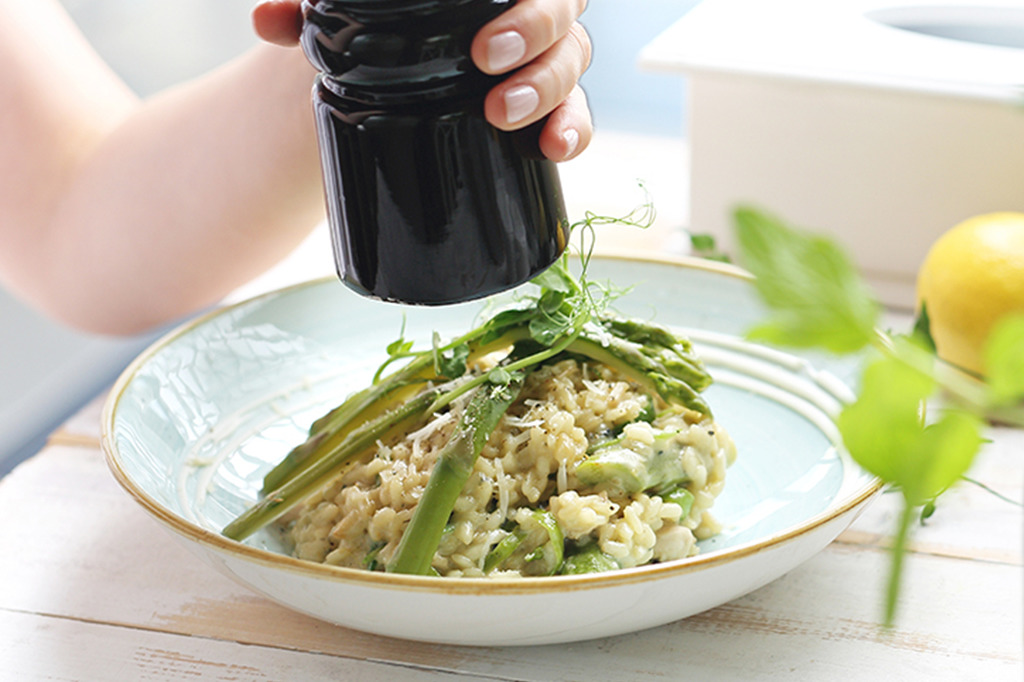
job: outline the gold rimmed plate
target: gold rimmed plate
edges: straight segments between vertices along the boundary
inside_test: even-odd
[[[735,439],[739,454],[712,512],[724,526],[721,534],[700,543],[701,554],[687,559],[600,574],[512,580],[450,579],[394,575],[320,565],[291,558],[273,530],[261,531],[242,544],[222,537],[220,529],[257,499],[262,477],[303,436],[311,422],[351,392],[365,386],[385,356],[384,348],[401,334],[426,346],[435,330],[445,338],[464,332],[482,312],[480,302],[442,308],[401,308],[360,298],[333,280],[320,280],[273,292],[205,316],[167,335],[143,353],[120,377],[105,406],[102,441],[110,469],[129,494],[209,565],[283,605],[331,622],[384,635],[428,641],[480,645],[519,645],[564,642],[631,632],[684,618],[737,598],[777,578],[813,556],[843,531],[880,489],[880,482],[853,463],[840,447],[833,420],[858,372],[857,360],[780,351],[745,341],[744,332],[765,316],[748,276],[736,268],[691,259],[598,259],[591,261],[590,278],[633,288],[616,306],[624,312],[687,332],[716,380],[706,395],[716,417]]]

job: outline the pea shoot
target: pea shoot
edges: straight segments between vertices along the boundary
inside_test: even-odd
[[[895,621],[903,564],[915,515],[924,518],[934,512],[936,498],[966,474],[983,444],[982,432],[988,420],[1024,427],[1024,316],[1008,316],[994,331],[986,347],[986,374],[984,382],[936,358],[927,336],[927,318],[923,315],[912,335],[894,335],[878,329],[881,308],[845,253],[830,239],[795,229],[774,217],[750,207],[740,207],[734,215],[742,264],[754,274],[756,289],[771,311],[770,318],[750,332],[750,338],[785,346],[822,349],[836,353],[865,353],[869,356],[857,398],[840,412],[837,423],[845,446],[854,460],[902,494],[903,506],[892,549],[892,562],[884,606],[884,623],[888,628]],[[939,403],[942,409],[927,409]]]

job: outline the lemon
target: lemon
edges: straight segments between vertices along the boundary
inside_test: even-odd
[[[1024,313],[1024,212],[997,212],[975,216],[957,225],[941,236],[930,248],[919,272],[917,283],[918,306],[925,305],[930,322],[930,329],[939,357],[962,368],[983,375],[983,347],[993,326],[1003,317],[1012,313]]]

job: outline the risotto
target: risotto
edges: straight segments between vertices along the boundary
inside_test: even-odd
[[[710,509],[725,484],[726,470],[735,457],[735,447],[726,432],[709,417],[681,406],[669,405],[605,365],[569,357],[530,372],[520,392],[486,442],[456,502],[432,561],[432,573],[453,577],[512,577],[591,572],[672,560],[697,554],[696,542],[720,532]],[[457,401],[409,434],[377,445],[368,455],[351,464],[282,522],[297,558],[341,566],[383,571],[396,550],[443,447],[448,441],[466,402]]]

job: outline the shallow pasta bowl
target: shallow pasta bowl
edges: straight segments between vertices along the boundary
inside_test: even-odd
[[[443,308],[405,309],[357,297],[331,279],[286,288],[213,313],[172,332],[143,353],[120,377],[104,409],[102,445],[114,477],[147,511],[214,568],[283,605],[344,626],[395,637],[460,644],[519,645],[565,642],[631,632],[681,619],[737,598],[779,577],[813,556],[845,529],[880,489],[880,482],[853,463],[840,447],[833,420],[858,372],[857,360],[783,352],[744,341],[743,333],[766,315],[745,272],[703,261],[594,258],[589,277],[634,287],[616,306],[623,312],[688,332],[716,381],[706,394],[718,422],[733,435],[739,454],[713,510],[724,532],[700,543],[700,554],[687,559],[600,574],[512,580],[460,579],[395,575],[315,564],[291,558],[280,538],[268,528],[241,544],[223,537],[219,530],[256,500],[263,475],[298,442],[314,419],[368,382],[385,355],[384,348],[400,334],[427,345],[434,330],[447,338],[466,330],[482,310],[479,302]]]

